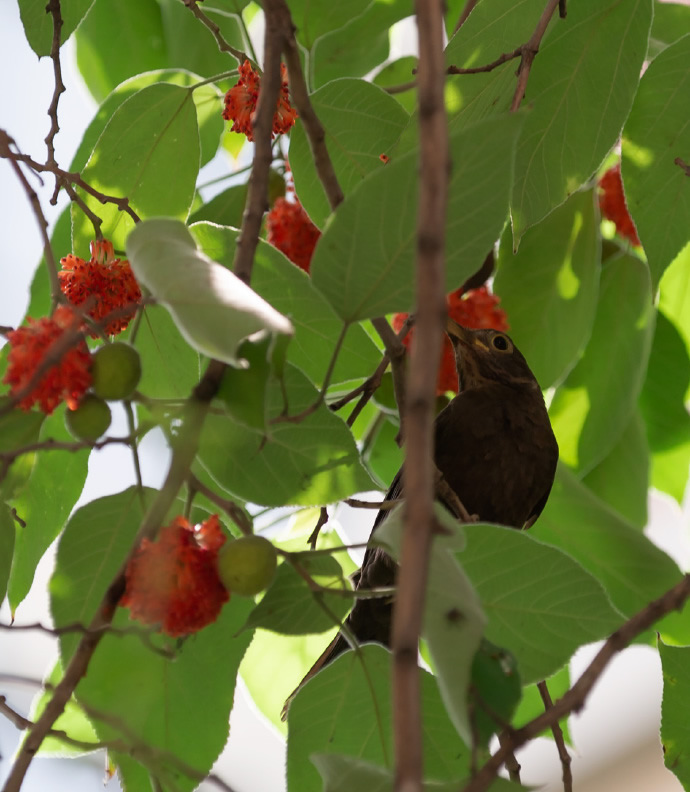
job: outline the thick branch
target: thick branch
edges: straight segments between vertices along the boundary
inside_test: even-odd
[[[418,643],[422,622],[433,522],[434,479],[433,470],[433,415],[439,359],[437,352],[441,345],[445,312],[444,242],[449,170],[449,144],[444,100],[443,7],[441,0],[417,0],[416,9],[419,43],[418,96],[420,132],[420,180],[417,225],[417,255],[416,278],[417,300],[416,329],[406,393],[406,458],[404,474],[407,498],[398,587],[393,616],[392,637],[393,661],[393,701],[396,792],[421,792],[423,767],[419,671],[417,664]]]

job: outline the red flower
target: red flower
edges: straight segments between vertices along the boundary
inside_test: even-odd
[[[621,236],[628,239],[633,245],[637,246],[641,244],[637,234],[635,226],[627,210],[620,169],[620,163],[606,171],[599,181],[600,192],[599,197],[599,204],[603,217],[614,222],[616,226],[617,233]]]
[[[218,551],[225,541],[217,515],[213,515],[196,530],[184,517],[176,517],[171,525],[163,527],[155,541],[144,539],[129,563],[126,572],[126,590],[120,601],[121,605],[130,609],[130,617],[151,625],[160,624],[163,632],[172,637],[183,636],[197,631],[216,620],[224,603],[228,601],[230,596],[218,577],[217,564]]]
[[[458,323],[469,328],[491,328],[502,331],[509,330],[506,312],[499,307],[499,298],[488,291],[487,287],[483,286],[464,293],[462,289],[458,289],[447,296],[447,305],[448,315]],[[440,395],[448,391],[458,392],[458,383],[453,348],[448,338],[444,336],[441,360],[437,383],[437,394]],[[393,328],[399,332],[409,314],[401,313],[393,315]],[[406,347],[410,346],[414,330],[413,328],[403,341]]]
[[[7,337],[11,348],[8,357],[8,365],[3,381],[11,386],[11,393],[15,394],[23,390],[31,380],[36,370],[48,356],[55,353],[53,345],[59,342],[66,331],[79,328],[79,320],[68,306],[58,306],[51,318],[27,319],[28,324],[8,333]],[[71,409],[75,409],[79,400],[91,384],[91,357],[83,339],[79,339],[76,343],[62,353],[59,359],[46,370],[32,391],[21,399],[18,406],[27,411],[37,402],[44,413],[49,414],[64,400]]]
[[[224,99],[225,107],[223,114],[224,119],[233,121],[231,131],[245,134],[248,140],[253,141],[253,117],[255,112],[260,90],[260,76],[252,67],[250,61],[246,60],[239,68],[240,79],[226,94]],[[281,73],[282,81],[275,114],[273,118],[272,135],[284,133],[290,130],[298,116],[296,112],[290,105],[288,92],[287,71],[285,65],[281,63]]]
[[[321,233],[312,222],[296,196],[293,201],[281,197],[277,198],[266,219],[267,231],[267,241],[275,247],[300,268],[309,273],[312,254]]]
[[[116,259],[112,244],[106,240],[91,242],[91,259],[87,262],[80,258],[71,254],[61,259],[63,271],[58,273],[61,290],[72,304],[79,305],[90,299],[88,314],[95,321],[99,321],[115,310],[141,301],[141,291],[133,274],[129,262]],[[108,335],[115,335],[125,330],[136,311],[134,307],[130,312],[111,321],[104,329]],[[92,338],[100,337],[97,332],[90,332]]]

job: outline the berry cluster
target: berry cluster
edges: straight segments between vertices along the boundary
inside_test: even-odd
[[[461,325],[470,328],[490,328],[506,332],[509,328],[506,312],[499,307],[500,299],[490,292],[486,286],[464,292],[460,288],[447,296],[447,307],[448,315]],[[437,382],[437,395],[450,391],[458,393],[458,382],[453,349],[449,339],[444,336],[439,372]],[[398,313],[393,316],[393,328],[399,332],[408,316],[406,313]],[[409,350],[412,339],[414,328],[407,335],[403,342]]]
[[[239,68],[240,80],[225,94],[223,116],[225,120],[233,121],[231,131],[245,134],[249,141],[253,141],[253,119],[260,90],[260,76],[252,67],[250,61],[246,60]],[[290,130],[298,116],[295,110],[291,106],[289,100],[287,74],[286,66],[281,63],[281,74],[282,80],[276,110],[273,118],[272,135],[285,133]]]
[[[314,225],[295,194],[293,189],[288,186],[286,198],[278,197],[266,217],[267,241],[278,249],[289,259],[304,271],[309,273],[312,255],[317,242],[321,234],[318,228]]]
[[[635,226],[628,212],[623,187],[620,168],[620,163],[605,172],[599,181],[599,205],[603,217],[615,223],[617,233],[630,241],[633,245],[637,246],[641,244],[637,234]]]

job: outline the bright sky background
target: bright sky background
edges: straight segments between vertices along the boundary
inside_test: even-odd
[[[584,714],[570,720],[576,747],[575,774],[581,774],[614,754],[652,737],[658,729],[661,682],[659,662],[654,652],[640,647],[628,651],[612,665],[594,694]],[[46,111],[53,89],[52,63],[46,58],[39,62],[26,43],[15,2],[0,1],[0,126],[16,139],[21,150],[39,160],[45,157],[44,139],[50,126]],[[24,316],[31,278],[39,260],[42,246],[30,205],[8,164],[0,159],[0,237],[2,244],[0,303],[0,325],[17,326]],[[239,792],[280,792],[283,788],[284,746],[271,727],[254,715],[245,695],[240,693],[233,716],[231,742],[216,771]],[[2,674],[15,673],[40,679],[55,657],[54,640],[37,632],[14,636],[0,630],[0,690],[21,713],[28,714],[33,689],[8,685]],[[62,63],[67,92],[60,99],[59,115],[61,130],[56,139],[57,161],[66,168],[96,107],[76,72],[72,41],[63,46]],[[65,760],[35,760],[24,788],[25,792],[92,790],[102,789],[103,759],[100,755],[77,762]],[[659,497],[653,500],[651,537],[686,568],[690,565],[690,548],[687,537],[688,519],[670,499]],[[111,447],[93,456],[83,501],[110,492],[120,491],[133,479],[128,451]],[[553,745],[543,741],[519,756],[523,769],[523,783],[543,783],[551,779],[557,790],[560,771]],[[17,614],[18,623],[48,620],[46,585],[53,564],[50,553],[40,565],[34,590]],[[156,487],[166,469],[161,449],[155,438],[144,444],[146,482]],[[0,716],[0,781],[5,777],[19,734]],[[49,180],[43,187],[34,179],[47,218],[53,223],[65,201],[62,194],[58,208],[48,206],[53,187]],[[579,653],[572,667],[575,677],[594,652],[589,648]],[[6,605],[0,611],[0,622],[10,622]],[[681,786],[668,774],[669,791]],[[106,789],[118,789],[115,780]]]

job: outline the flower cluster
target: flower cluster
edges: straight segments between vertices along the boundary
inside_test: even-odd
[[[139,303],[142,297],[141,292],[128,261],[115,258],[113,244],[106,240],[91,242],[91,259],[86,261],[72,254],[61,259],[62,271],[58,273],[61,289],[71,303],[78,306],[88,301],[87,313],[95,321],[99,321],[114,311]],[[110,335],[115,335],[125,330],[137,309],[133,308],[109,322],[104,331]],[[98,333],[91,332],[91,337],[98,338]]]
[[[245,134],[249,141],[253,141],[253,119],[260,90],[260,76],[252,67],[250,61],[246,60],[239,68],[240,79],[226,94],[224,100],[225,108],[223,112],[223,119],[233,121],[231,131]],[[272,135],[285,133],[290,130],[298,116],[296,112],[290,105],[288,91],[287,70],[284,64],[281,64],[281,74],[282,80],[276,110],[273,118]]]
[[[305,272],[309,273],[312,255],[317,242],[321,234],[318,228],[314,225],[291,188],[288,188],[288,197],[278,197],[266,217],[267,241],[278,249],[288,258]]]
[[[620,163],[605,172],[599,182],[600,191],[599,198],[599,204],[603,217],[615,223],[617,233],[630,241],[633,245],[637,246],[641,244],[637,234],[635,226],[627,210],[620,169]]]
[[[79,329],[80,320],[68,306],[58,306],[50,318],[45,317],[37,320],[28,317],[26,325],[6,334],[10,347],[7,370],[2,382],[11,385],[11,395],[22,393],[31,381],[35,373],[53,354],[57,357],[45,371],[34,388],[19,401],[19,407],[28,411],[36,402],[45,414],[51,414],[62,401],[66,401],[69,407],[73,410],[91,383],[91,356],[82,338],[66,349],[60,349],[60,343],[66,332]]]
[[[490,293],[485,285],[464,293],[461,287],[447,296],[447,307],[448,315],[462,326],[475,329],[488,328],[504,331],[509,329],[506,312],[499,307],[500,299],[495,295]],[[458,381],[453,348],[448,338],[444,337],[442,354],[437,383],[437,394],[440,395],[448,391],[458,392]],[[399,332],[409,314],[400,313],[393,316],[393,328]],[[411,330],[403,341],[406,347],[410,346],[414,330]]]
[[[224,603],[228,601],[229,595],[219,578],[217,565],[218,551],[225,541],[217,515],[213,515],[196,529],[184,517],[176,517],[169,526],[162,527],[156,541],[144,539],[129,563],[126,572],[126,589],[120,601],[121,605],[130,609],[130,617],[150,625],[160,625],[163,632],[172,637],[182,636],[198,631],[216,620]]]

